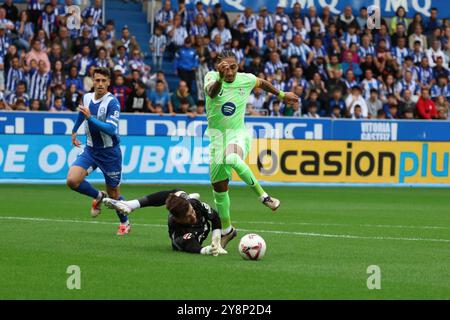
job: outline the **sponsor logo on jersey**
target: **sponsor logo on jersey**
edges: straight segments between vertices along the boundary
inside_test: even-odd
[[[231,102],[226,102],[228,103],[223,104],[221,109],[222,113],[226,116],[230,116],[234,114],[236,110],[236,106],[235,104]]]
[[[183,237],[184,240],[188,240],[192,238],[192,233],[186,233]]]

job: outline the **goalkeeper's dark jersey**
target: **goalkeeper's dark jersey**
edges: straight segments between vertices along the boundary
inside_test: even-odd
[[[168,218],[169,236],[172,241],[172,246],[174,250],[183,251],[194,253],[200,253],[203,241],[207,238],[211,228],[213,229],[221,229],[221,222],[218,213],[207,204],[195,199],[188,199],[194,210],[197,216],[197,223],[193,225],[183,225],[175,222],[171,213]]]

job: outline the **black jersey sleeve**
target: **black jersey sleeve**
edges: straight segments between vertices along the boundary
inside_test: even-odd
[[[172,243],[175,249],[181,251],[192,253],[197,253],[197,254],[201,253],[202,247],[201,245],[192,233],[184,233],[186,234],[182,235],[176,237],[172,239]]]
[[[206,211],[207,213],[207,219],[212,222],[211,223],[212,230],[219,229],[221,229],[221,221],[218,212],[214,209],[210,207],[207,203],[203,202],[201,204]]]

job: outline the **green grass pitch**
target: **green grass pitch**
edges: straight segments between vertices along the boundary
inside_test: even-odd
[[[227,256],[213,257],[174,252],[171,248],[166,227],[167,214],[163,208],[154,209],[148,208],[133,213],[130,218],[133,224],[132,233],[126,237],[116,237],[117,217],[113,211],[105,209],[96,220],[89,215],[90,200],[62,186],[36,186],[0,185],[0,222],[1,226],[0,239],[0,299],[446,299],[450,298],[450,228],[449,191],[444,189],[280,187],[266,188],[269,192],[282,200],[282,205],[276,215],[261,205],[248,188],[232,186],[230,193],[232,204],[232,220],[239,230],[239,237],[250,232],[258,232],[267,242],[266,256],[260,261],[244,261],[237,252],[238,238],[229,244]],[[124,185],[121,192],[129,199],[171,187],[165,186],[134,186]],[[81,267],[81,290],[68,290],[66,286],[67,275],[66,270],[70,264]],[[367,289],[367,268],[370,264],[381,267],[381,290]],[[212,192],[208,186],[178,186],[189,192],[200,192],[203,200],[212,204]]]

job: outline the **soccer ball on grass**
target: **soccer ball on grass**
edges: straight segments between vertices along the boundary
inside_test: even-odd
[[[266,250],[266,244],[263,238],[257,234],[251,233],[253,234],[248,234],[242,237],[239,244],[239,252],[242,257],[247,260],[259,260],[263,258],[265,254]]]

